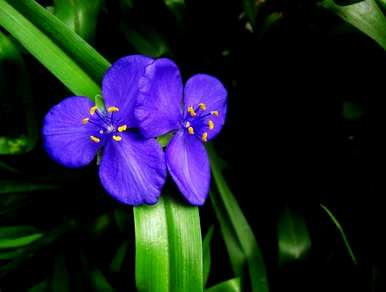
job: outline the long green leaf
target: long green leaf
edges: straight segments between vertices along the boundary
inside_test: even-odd
[[[203,279],[204,287],[206,285],[210,271],[211,265],[211,250],[210,246],[213,234],[214,227],[212,225],[207,232],[207,233],[204,238],[203,245]]]
[[[84,95],[93,99],[96,95],[100,93],[100,88],[84,71],[43,33],[21,14],[4,0],[0,0],[0,25],[10,33],[36,58],[66,86],[76,95]]]
[[[220,223],[220,227],[223,239],[226,246],[229,257],[233,271],[235,276],[242,277],[246,264],[246,256],[241,247],[238,239],[237,235],[232,227],[229,217],[223,207],[221,201],[216,192],[211,191],[209,195],[212,203],[212,206],[215,212],[217,219]]]
[[[59,254],[55,259],[55,261],[52,274],[51,283],[51,291],[60,292],[67,292],[71,291],[70,288],[70,278],[69,271],[66,264],[66,260],[63,254]]]
[[[147,291],[151,292],[168,291],[202,291],[203,287],[203,278],[202,247],[200,225],[197,207],[192,207],[163,195],[159,202],[153,206],[139,206],[134,208],[134,212],[136,239],[136,281],[138,291]]]
[[[299,260],[307,256],[310,250],[311,246],[311,241],[308,230],[303,217],[298,213],[286,207],[282,213],[278,221],[277,231],[278,235],[279,259],[280,265],[284,265],[288,262]]]
[[[21,1],[17,0],[10,0],[9,2],[23,15],[27,18],[38,28],[69,56],[95,81],[99,84],[100,83],[105,72],[111,64],[104,58],[92,47],[84,40],[67,26],[60,20],[33,0],[25,0]],[[91,1],[94,2],[98,2],[101,0]],[[38,41],[36,37],[34,41]]]
[[[355,265],[357,264],[356,258],[353,252],[346,235],[342,227],[339,222],[333,214],[327,207],[322,204],[320,204],[321,207],[326,213],[332,221],[338,230],[342,238],[349,255]]]
[[[213,147],[209,144],[208,148],[212,172],[215,184],[217,188],[221,202],[237,237],[241,249],[246,257],[251,283],[252,291],[257,292],[264,292],[269,291],[267,278],[263,256],[251,228],[248,223],[235,198],[229,188],[222,174],[220,166],[220,161],[215,152]]]
[[[361,31],[366,34],[378,43],[382,47],[386,50],[386,18],[374,0],[365,0],[361,2],[350,5],[344,6],[340,6],[335,4],[333,0],[325,0],[320,2],[320,6],[321,5],[328,10],[336,14],[344,20],[352,25]]]
[[[31,181],[11,180],[0,180],[0,194],[27,192],[29,192],[39,190],[45,190],[56,189],[60,187],[57,185],[46,183],[42,183],[30,180]]]
[[[241,290],[241,283],[240,278],[234,278],[218,284],[204,291],[207,292],[240,292]]]
[[[33,228],[29,226],[13,226],[9,227],[0,227],[0,249],[15,248],[27,245],[33,242],[42,237],[43,234],[40,232],[38,232]]]

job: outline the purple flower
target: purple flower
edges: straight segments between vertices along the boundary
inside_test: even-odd
[[[98,109],[88,98],[77,96],[67,98],[51,109],[46,116],[44,121],[43,134],[45,148],[51,157],[62,165],[69,167],[81,167],[90,163],[100,150],[102,154],[99,171],[99,176],[104,187],[114,198],[121,202],[132,205],[147,204],[153,204],[157,202],[166,176],[166,170],[164,154],[161,148],[155,139],[143,138],[136,129],[137,125],[134,115],[134,110],[138,93],[138,81],[143,74],[146,66],[154,60],[143,56],[135,55],[122,58],[114,63],[104,76],[102,87],[102,92],[105,103],[105,109]]]
[[[193,205],[203,205],[208,193],[210,180],[210,165],[204,143],[210,140],[217,135],[223,126],[227,108],[227,91],[218,79],[208,75],[200,74],[192,76],[183,87],[179,71],[175,63],[167,59],[158,59],[146,67],[144,77],[140,79],[138,102],[135,113],[141,133],[146,137],[155,137],[172,131],[176,133],[166,148],[166,163],[172,177],[185,198]]]

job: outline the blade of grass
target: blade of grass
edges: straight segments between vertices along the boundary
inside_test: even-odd
[[[138,291],[147,291],[151,292],[166,291],[202,291],[203,283],[202,243],[201,238],[200,225],[197,207],[193,207],[177,201],[165,195],[163,195],[158,203],[153,206],[139,206],[134,208],[134,212],[136,239],[136,281]]]
[[[23,16],[27,18],[59,47],[70,57],[95,81],[96,81],[99,85],[105,72],[111,64],[103,57],[91,46],[77,34],[68,27],[60,20],[35,1],[31,0],[25,0],[21,1],[17,0],[8,0]]]
[[[210,288],[205,290],[205,292],[240,292],[241,290],[241,283],[240,278],[234,278],[218,284]]]
[[[357,261],[355,256],[350,245],[346,235],[342,227],[339,222],[333,214],[327,207],[322,204],[320,204],[321,207],[326,213],[332,221],[338,230],[342,238],[349,255],[355,265],[357,265]]]
[[[237,237],[240,246],[244,254],[245,254],[248,267],[252,291],[264,292],[269,291],[267,278],[264,261],[260,248],[252,231],[234,196],[230,190],[222,174],[220,166],[220,161],[214,149],[211,145],[208,145],[208,149],[214,181],[219,193],[219,198],[222,204]]]
[[[204,238],[203,245],[203,279],[204,287],[206,285],[210,271],[211,265],[211,250],[210,246],[213,234],[214,228],[212,225],[207,232]]]
[[[53,74],[76,95],[82,95],[87,96],[93,99],[96,95],[100,93],[100,88],[84,71],[43,33],[21,14],[4,0],[0,0],[0,25],[10,33],[36,58]]]

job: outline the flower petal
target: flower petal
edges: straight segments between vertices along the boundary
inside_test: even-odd
[[[201,103],[204,103],[206,108],[204,112],[209,114],[212,112],[215,114],[210,117],[214,124],[214,128],[208,131],[208,135],[207,139],[210,140],[220,132],[225,120],[227,108],[227,91],[219,80],[209,75],[203,74],[198,74],[191,77],[186,83],[184,91],[184,101],[185,105],[184,110],[184,115],[188,114],[187,113],[188,106],[197,106]]]
[[[81,167],[90,163],[95,156],[97,151],[103,143],[96,143],[91,140],[90,136],[96,133],[95,127],[90,124],[83,125],[82,120],[89,115],[89,109],[94,105],[88,98],[76,96],[67,98],[52,108],[46,115],[42,132],[44,141],[44,147],[52,159],[65,166],[70,167]]]
[[[123,139],[118,142],[112,140],[107,143],[105,148],[100,166],[99,175],[102,183],[105,188],[114,198],[123,203],[131,205],[150,204],[155,204],[158,200],[166,175],[166,170],[164,154],[160,146],[155,139],[144,140],[139,134],[131,133],[121,135]]]
[[[180,106],[183,93],[183,88],[180,74],[177,65],[169,59],[162,58],[155,61],[150,65],[146,67],[145,76],[140,81],[140,93],[138,97],[138,102],[135,113],[141,133],[146,137],[155,137],[166,133],[179,127],[179,123],[182,118]]]
[[[167,147],[166,154],[166,159],[168,168],[171,175],[184,197],[193,205],[202,205],[205,201],[209,190],[210,172],[209,162],[207,153],[203,143],[194,137],[189,135],[182,131],[178,131],[172,139]]]
[[[134,117],[134,109],[138,92],[138,82],[144,73],[146,65],[150,64],[153,60],[145,56],[139,55],[132,55],[124,57],[113,63],[109,70],[105,73],[102,84],[102,92],[106,107],[107,108],[113,106],[120,108],[118,112],[114,113],[115,119],[121,119],[123,123],[128,123],[130,127],[135,127],[136,125]]]

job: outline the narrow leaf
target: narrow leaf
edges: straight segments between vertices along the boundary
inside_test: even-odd
[[[320,2],[320,5],[330,11],[336,14],[344,20],[352,25],[361,31],[366,34],[378,43],[382,47],[386,50],[386,19],[384,15],[374,0],[365,0],[361,2],[355,4],[344,6],[340,6],[335,4],[333,0],[325,0]]]
[[[92,291],[101,292],[113,292],[114,290],[106,278],[100,270],[95,268],[96,269],[91,270],[90,273],[91,278],[93,287],[95,289]]]
[[[218,284],[204,291],[207,292],[240,292],[241,290],[241,285],[240,278],[234,278]]]
[[[15,193],[28,192],[40,190],[45,190],[56,189],[60,187],[60,186],[52,184],[46,183],[41,183],[36,181],[30,180],[26,181],[18,180],[0,180],[0,194]]]
[[[134,208],[135,229],[136,237],[136,281],[138,291],[147,291],[151,292],[164,291],[202,291],[203,283],[202,244],[199,217],[197,207],[193,207],[163,195],[158,203],[153,206],[139,206]]]
[[[208,148],[212,172],[215,184],[217,188],[221,202],[237,237],[240,246],[246,257],[251,283],[252,291],[264,292],[268,291],[268,283],[263,256],[251,228],[248,223],[237,202],[234,196],[230,190],[221,172],[220,161],[211,145],[209,145]]]
[[[10,248],[14,248],[24,246],[29,244],[33,242],[42,237],[43,234],[40,232],[36,232],[36,230],[29,226],[14,226],[10,227],[0,227],[0,249]]]
[[[213,234],[214,227],[212,225],[207,232],[204,238],[203,245],[203,279],[204,287],[205,287],[207,282],[210,271],[211,265],[211,250],[210,246]]]
[[[221,201],[216,192],[211,191],[209,195],[212,203],[212,206],[215,212],[217,219],[219,222],[222,235],[224,242],[226,246],[231,265],[235,276],[242,277],[246,264],[246,258],[245,254],[242,250],[237,235],[232,227],[228,216],[226,212],[222,206]]]
[[[350,257],[355,265],[357,264],[356,258],[352,250],[348,240],[344,231],[342,227],[339,222],[333,214],[327,207],[322,204],[320,204],[321,208],[325,211],[334,224],[338,230],[342,238],[347,250]]]
[[[116,272],[116,273],[121,271],[126,255],[128,251],[129,245],[128,241],[125,241],[120,245],[115,254],[110,265],[110,268],[112,272]]]
[[[56,257],[54,265],[52,277],[51,282],[51,291],[60,292],[67,292],[71,291],[70,288],[70,278],[68,269],[67,269],[64,255],[61,254]]]
[[[100,92],[100,88],[81,68],[58,47],[45,35],[28,20],[4,0],[0,0],[0,25],[16,38],[23,46],[76,95],[84,95],[92,98]]]
[[[278,221],[278,225],[277,230],[278,234],[279,256],[279,264],[283,265],[289,262],[299,260],[307,256],[310,250],[311,246],[311,240],[309,234],[308,229],[302,216],[296,212],[286,207],[282,213]]]
[[[105,72],[111,64],[104,58],[92,47],[78,35],[64,24],[64,23],[41,6],[36,1],[30,0],[25,0],[21,1],[17,0],[10,0],[9,2],[22,14],[30,21],[67,54],[95,81],[99,84],[100,83]],[[101,0],[95,0],[93,1],[86,1],[88,5],[96,5],[90,3],[98,2]],[[98,92],[91,96],[94,97]],[[38,39],[34,38],[36,42]]]

